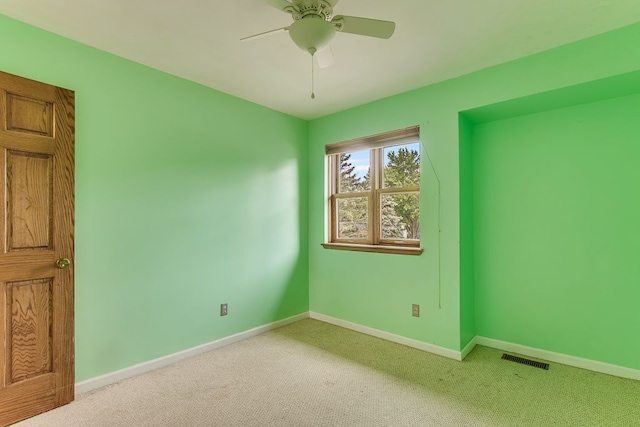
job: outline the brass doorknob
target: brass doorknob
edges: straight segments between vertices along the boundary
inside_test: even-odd
[[[69,259],[65,258],[58,258],[55,263],[58,268],[63,269],[67,268],[70,264],[71,263]]]

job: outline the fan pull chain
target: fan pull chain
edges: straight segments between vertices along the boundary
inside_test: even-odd
[[[311,99],[315,99],[314,86],[314,56],[312,53],[311,58],[311,90],[312,88],[311,95]]]

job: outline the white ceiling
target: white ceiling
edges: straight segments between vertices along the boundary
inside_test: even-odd
[[[283,112],[305,119],[315,118],[378,99],[471,72],[640,21],[640,2],[636,0],[391,0],[340,0],[333,13],[395,21],[396,33],[388,40],[338,33],[331,44],[336,63],[327,69],[316,69],[316,99],[310,99],[311,61],[309,54],[296,47],[286,33],[240,42],[241,37],[289,25],[292,17],[269,6],[262,0],[0,0],[0,13],[109,52]]]

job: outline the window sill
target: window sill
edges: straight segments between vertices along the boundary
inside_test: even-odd
[[[322,243],[322,246],[326,249],[356,251],[365,252],[386,253],[408,255],[422,255],[423,249],[419,247],[388,246],[378,245],[352,244],[338,243]]]

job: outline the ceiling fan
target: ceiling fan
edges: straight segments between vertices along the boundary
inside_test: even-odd
[[[292,16],[294,22],[288,26],[242,38],[241,41],[288,31],[290,37],[297,46],[315,56],[321,69],[330,66],[334,62],[332,53],[329,44],[337,32],[349,33],[353,34],[386,39],[390,38],[395,29],[395,22],[385,21],[351,16],[333,15],[333,8],[340,0],[264,0],[270,5]]]

